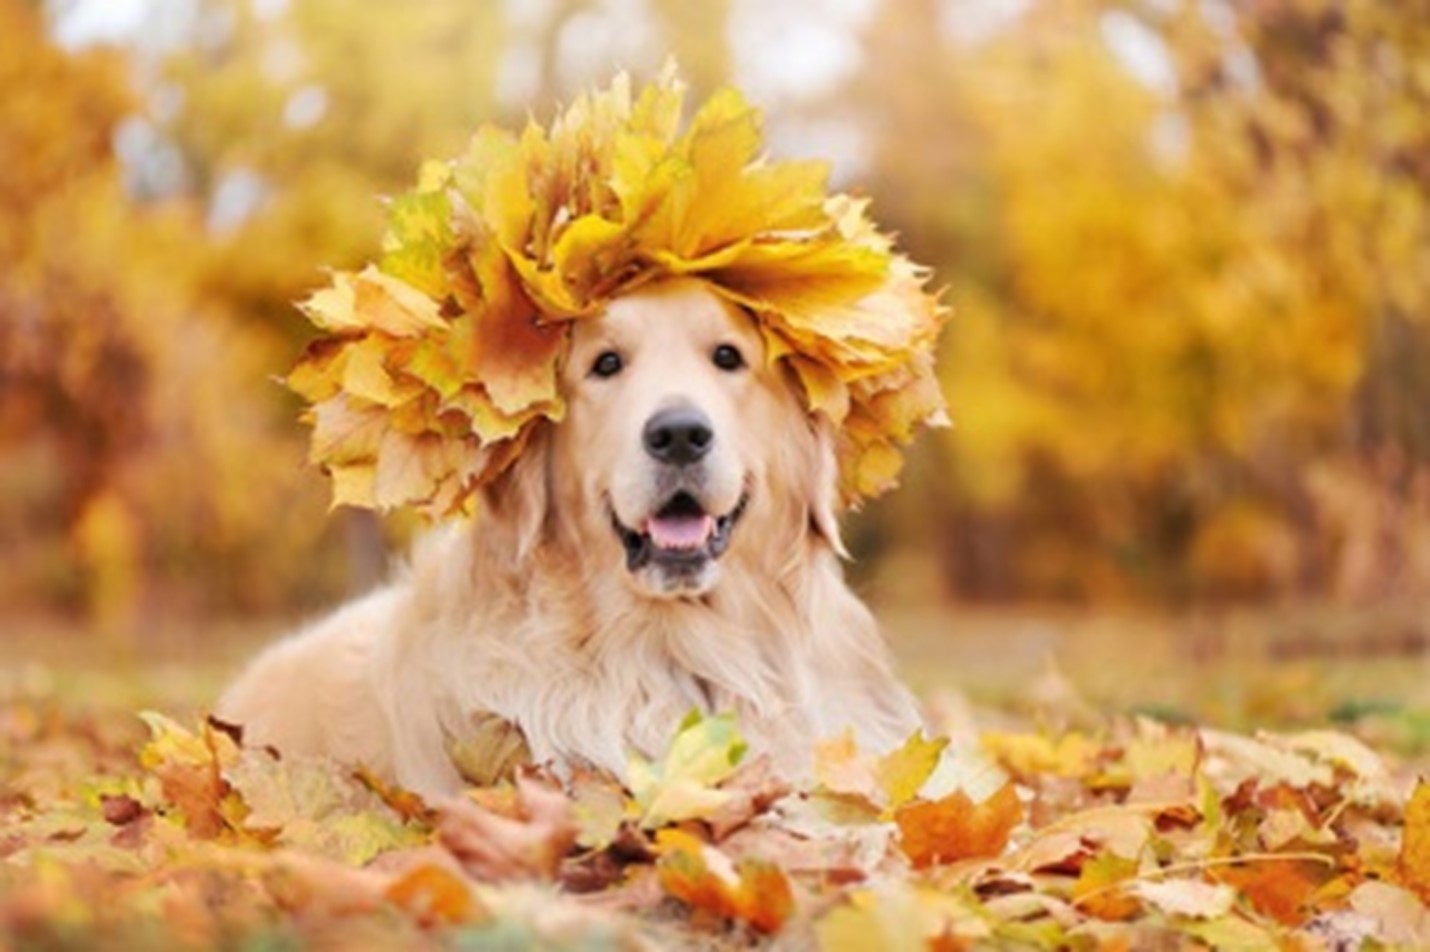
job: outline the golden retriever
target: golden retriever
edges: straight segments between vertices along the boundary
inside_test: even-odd
[[[587,762],[623,775],[630,750],[656,756],[689,710],[735,711],[753,753],[766,753],[787,776],[808,772],[814,742],[852,727],[861,746],[881,751],[899,743],[921,724],[912,697],[897,679],[872,616],[843,582],[836,512],[836,463],[829,428],[808,413],[782,368],[768,361],[756,321],[696,280],[670,279],[615,300],[601,316],[575,322],[561,375],[568,416],[540,433],[511,470],[484,494],[473,522],[437,530],[418,544],[406,576],[264,652],[222,697],[215,714],[242,726],[251,742],[358,762],[424,795],[448,794],[462,782],[448,752],[480,720],[498,716],[518,728],[536,762]]]

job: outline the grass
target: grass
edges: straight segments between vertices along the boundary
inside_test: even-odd
[[[1238,730],[1303,728],[1316,725],[1357,723],[1394,748],[1422,754],[1430,745],[1430,606],[1405,602],[1366,608],[1304,604],[1169,613],[1121,609],[1077,610],[1030,607],[960,608],[943,605],[880,605],[873,600],[909,682],[924,697],[953,687],[983,707],[1015,709],[1046,705],[1050,691],[1100,710],[1143,711],[1164,719],[1193,721]]]
[[[870,599],[890,638],[904,676],[922,697],[963,696],[984,710],[1015,711],[1056,702],[1107,711],[1144,711],[1170,720],[1191,720],[1238,730],[1300,727],[1328,723],[1357,723],[1393,747],[1419,754],[1430,750],[1430,612],[1424,604],[1388,604],[1360,609],[1309,604],[1173,613],[1122,609],[1078,610],[1029,606],[971,608],[875,591]],[[113,710],[155,707],[183,717],[203,710],[257,647],[293,627],[288,619],[153,623],[130,633],[101,635],[71,621],[0,617],[0,694],[52,695]]]

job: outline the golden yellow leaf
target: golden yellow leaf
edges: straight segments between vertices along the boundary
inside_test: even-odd
[[[1133,882],[1138,870],[1137,861],[1108,852],[1097,855],[1083,864],[1078,878],[1072,887],[1072,896],[1076,905],[1092,916],[1109,921],[1123,921],[1137,914],[1140,908],[1139,900],[1127,893],[1126,884]]]
[[[346,505],[361,508],[373,508],[376,504],[374,489],[376,474],[376,466],[370,463],[347,465],[331,465],[328,472],[333,484],[332,507]]]
[[[884,756],[878,763],[877,776],[887,807],[897,809],[915,797],[938,764],[940,757],[949,742],[947,737],[927,738],[919,730],[909,737],[903,746]]]
[[[1418,781],[1405,810],[1405,823],[1398,863],[1399,874],[1404,885],[1419,894],[1423,900],[1430,902],[1430,784],[1423,780]]]

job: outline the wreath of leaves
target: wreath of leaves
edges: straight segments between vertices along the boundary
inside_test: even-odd
[[[609,301],[652,280],[674,275],[695,278],[756,316],[771,360],[790,368],[810,412],[828,418],[837,434],[842,499],[851,506],[894,485],[901,463],[900,449],[921,426],[944,423],[944,404],[933,371],[933,348],[946,311],[925,288],[927,272],[904,257],[867,217],[867,200],[827,192],[825,163],[770,160],[760,154],[761,115],[733,90],[718,91],[682,129],[685,88],[670,69],[636,93],[624,74],[607,89],[580,97],[545,129],[532,121],[520,135],[489,125],[478,130],[465,154],[450,162],[424,164],[416,187],[393,201],[381,258],[358,272],[341,272],[300,306],[323,335],[309,346],[286,382],[311,405],[311,459],[331,475],[337,503],[385,509],[407,505],[435,517],[469,512],[475,490],[497,478],[517,458],[538,426],[565,413],[557,378],[573,322],[597,315]]]

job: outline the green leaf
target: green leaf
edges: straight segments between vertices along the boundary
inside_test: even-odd
[[[643,826],[653,828],[681,820],[707,817],[731,799],[732,794],[717,788],[718,784],[731,775],[747,750],[733,713],[708,716],[693,711],[687,715],[663,757],[655,764],[633,754],[628,768],[627,783],[641,812]]]

